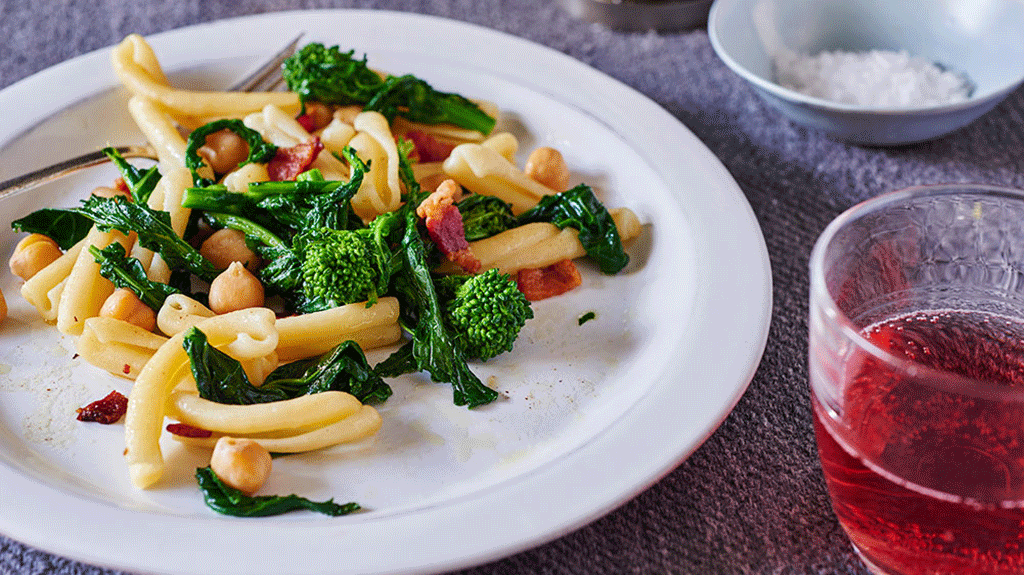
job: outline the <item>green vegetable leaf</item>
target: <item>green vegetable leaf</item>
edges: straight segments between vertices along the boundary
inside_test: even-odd
[[[582,326],[583,324],[596,318],[596,312],[591,311],[581,315],[578,319],[578,325]]]
[[[246,141],[249,147],[248,157],[239,166],[251,163],[266,163],[273,159],[277,151],[277,147],[264,141],[260,133],[246,126],[240,119],[221,119],[206,124],[192,131],[188,138],[185,153],[185,165],[191,171],[195,187],[204,187],[214,184],[213,180],[200,176],[197,171],[205,164],[198,153],[199,148],[203,146],[208,135],[226,129],[232,131]]]
[[[351,199],[358,192],[368,166],[357,157],[351,147],[343,150],[343,157],[353,168],[353,174],[348,182],[325,180],[311,175],[319,172],[305,172],[306,176],[293,181],[258,182],[250,184],[245,192],[235,194],[222,185],[189,188],[185,190],[182,202],[183,207],[204,211],[242,216],[279,233],[290,233],[294,230],[314,229],[324,227],[335,229],[352,229]]]
[[[43,208],[12,222],[12,228],[17,231],[28,233],[38,233],[53,239],[61,249],[66,250],[73,246],[86,237],[93,224],[93,219],[72,209]]]
[[[497,121],[480,109],[478,105],[458,94],[441,92],[433,89],[427,82],[411,75],[389,77],[370,101],[366,102],[364,110],[378,111],[391,121],[395,116],[401,116],[411,121],[427,124],[435,124],[448,123],[488,135],[493,129]]]
[[[331,516],[339,516],[346,515],[361,509],[357,503],[352,502],[344,504],[333,503],[333,499],[321,502],[315,502],[294,494],[283,496],[250,496],[223,483],[209,467],[196,469],[195,476],[207,506],[221,514],[239,517],[261,517],[277,515],[296,510],[308,510]]]
[[[122,178],[126,183],[133,198],[136,203],[146,204],[155,187],[162,177],[155,165],[144,171],[137,168],[129,163],[112,147],[107,147],[102,150],[119,170]]]
[[[193,326],[185,335],[182,342],[183,347],[190,360],[191,368],[200,396],[205,399],[219,403],[236,405],[262,403],[286,399],[278,394],[262,394],[260,389],[251,384],[240,362],[210,345],[205,333]]]
[[[340,391],[349,393],[364,403],[379,403],[391,396],[392,390],[369,365],[361,348],[353,341],[343,342],[321,356],[282,365],[269,374],[261,386],[252,386],[239,361],[211,346],[202,331],[193,327],[183,338],[183,346],[189,358],[200,396],[219,403],[239,405],[274,402],[327,391]]]
[[[287,60],[283,66],[283,75],[290,90],[298,94],[303,103],[310,100],[337,105],[361,105],[367,110],[378,111],[391,120],[397,115],[413,121],[432,124],[449,123],[488,135],[494,128],[495,120],[482,111],[476,104],[457,94],[436,91],[426,82],[411,75],[390,76],[385,80],[368,67],[365,54],[361,60],[353,57],[354,51],[342,52],[337,46],[329,47],[311,42]]]
[[[411,353],[418,371],[428,371],[433,381],[451,383],[453,390],[453,400],[456,405],[465,405],[472,408],[492,402],[498,397],[497,392],[483,384],[469,368],[464,354],[455,342],[442,318],[440,305],[427,262],[424,244],[417,228],[417,218],[413,209],[406,207],[403,211],[406,219],[405,231],[402,240],[403,263],[406,269],[398,276],[404,279],[397,284],[405,305],[413,309],[417,318],[413,329],[411,350],[400,349],[397,353],[402,354]],[[408,365],[407,360],[397,358],[390,363],[395,367]]]
[[[182,293],[177,289],[167,284],[150,281],[142,264],[139,260],[133,257],[128,257],[124,248],[120,243],[114,242],[101,250],[94,246],[88,246],[89,251],[100,266],[100,274],[109,280],[118,288],[127,288],[134,292],[145,305],[158,312],[168,296],[177,293]]]
[[[209,282],[216,276],[217,272],[213,265],[194,248],[175,233],[170,223],[170,218],[167,212],[154,210],[145,205],[131,202],[122,196],[103,198],[92,196],[83,202],[82,206],[75,211],[90,218],[102,230],[116,229],[126,234],[135,231],[138,237],[139,244],[148,249],[158,252],[172,269],[184,269]]]
[[[309,43],[283,63],[283,76],[290,90],[298,95],[303,102],[312,100],[334,105],[364,104],[375,95],[383,83],[381,77],[367,66],[365,54],[361,60],[353,59],[354,51],[342,52],[337,46],[327,47],[319,43]]]
[[[381,403],[391,396],[392,390],[375,371],[371,369],[363,352],[359,345],[353,341],[347,341],[340,344],[327,353],[317,358],[311,358],[282,365],[269,374],[260,389],[265,391],[280,390],[286,397],[295,397],[332,390],[350,393],[363,403]]]
[[[606,274],[615,274],[628,264],[629,258],[622,247],[621,240],[613,219],[603,204],[598,201],[591,188],[583,183],[571,189],[551,196],[546,196],[535,206],[518,216],[518,225],[534,222],[550,222],[560,229],[571,227],[579,231],[579,240],[588,255],[597,262],[602,272]]]
[[[466,240],[471,242],[493,236],[516,226],[516,218],[512,211],[511,205],[494,196],[479,194],[471,194],[456,204],[462,218]]]

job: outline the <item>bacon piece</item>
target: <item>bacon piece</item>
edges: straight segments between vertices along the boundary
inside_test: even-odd
[[[440,141],[430,134],[416,130],[409,130],[405,135],[414,145],[415,151],[413,157],[420,162],[438,162],[447,159],[455,145]]]
[[[424,219],[428,234],[448,260],[458,264],[465,272],[476,273],[480,268],[480,262],[473,253],[466,238],[461,213],[454,203],[457,196],[461,194],[461,187],[452,180],[446,180],[417,207],[417,215]]]
[[[296,176],[307,170],[323,149],[323,145],[319,138],[314,136],[311,140],[286,148],[278,148],[276,155],[269,163],[267,167],[271,181],[281,181],[294,180]]]
[[[183,423],[170,423],[166,428],[168,432],[182,437],[199,438],[207,438],[212,436],[212,431],[194,427]]]
[[[440,218],[427,218],[426,223],[428,234],[447,259],[457,264],[466,272],[475,273],[480,269],[480,262],[473,253],[465,236],[461,214],[455,204],[444,207]]]
[[[522,269],[518,272],[516,278],[518,289],[531,301],[537,301],[565,293],[579,286],[582,281],[580,273],[572,260],[567,259],[543,268]]]
[[[120,420],[126,412],[128,403],[128,398],[114,389],[105,397],[76,410],[77,414],[76,420],[86,422],[97,422],[103,424],[111,424]]]

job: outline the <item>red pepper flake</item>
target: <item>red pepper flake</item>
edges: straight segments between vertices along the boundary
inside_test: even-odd
[[[308,141],[286,148],[278,148],[275,156],[268,164],[268,173],[271,181],[286,181],[293,180],[301,173],[307,170],[324,147],[318,136]]]
[[[207,438],[212,436],[212,431],[194,427],[183,423],[173,423],[166,426],[167,431],[175,435],[192,438]]]
[[[125,364],[123,367],[123,373],[127,375],[128,374],[129,374],[131,370],[129,364]]]
[[[126,412],[128,404],[128,399],[122,394],[115,390],[103,398],[93,402],[82,408],[77,409],[77,420],[85,422],[96,422],[104,424],[111,424],[120,420]]]
[[[572,260],[567,259],[543,268],[525,269],[518,271],[516,278],[518,289],[531,301],[537,301],[565,293],[579,286],[582,282],[581,275]]]

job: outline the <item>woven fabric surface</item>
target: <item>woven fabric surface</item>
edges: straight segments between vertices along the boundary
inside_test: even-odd
[[[746,394],[718,430],[684,463],[634,499],[592,523],[558,539],[504,559],[460,572],[465,574],[600,575],[671,573],[718,574],[866,574],[832,513],[816,456],[807,385],[807,262],[814,239],[831,219],[854,203],[890,190],[925,183],[972,182],[1024,187],[1024,91],[1019,90],[986,116],[951,136],[924,144],[895,148],[874,148],[846,145],[793,125],[764,103],[714,55],[704,28],[675,33],[622,33],[575,19],[548,0],[365,0],[361,1],[203,0],[117,2],[113,0],[30,2],[26,0],[0,0],[0,89],[66,59],[116,43],[130,32],[148,34],[224,18],[289,9],[332,8],[379,8],[430,14],[474,23],[529,39],[567,54],[623,82],[659,103],[698,136],[733,174],[753,208],[767,242],[773,277],[773,312],[766,352]],[[0,535],[0,574],[107,574],[111,571],[47,554]]]

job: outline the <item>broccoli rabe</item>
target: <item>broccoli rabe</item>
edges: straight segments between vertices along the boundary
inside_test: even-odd
[[[472,194],[458,202],[457,206],[463,221],[464,232],[466,240],[471,242],[487,238],[516,226],[516,217],[513,213],[511,205],[495,196],[480,194]]]
[[[377,403],[386,400],[392,393],[391,388],[371,369],[362,349],[353,341],[344,341],[323,355],[284,364],[272,371],[260,386],[253,386],[239,361],[210,345],[206,336],[200,329],[192,327],[185,335],[182,344],[189,359],[197,390],[202,398],[225,404],[253,404],[280,401],[331,390],[350,393],[363,403]]]
[[[365,235],[356,231],[322,228],[297,235],[293,247],[301,256],[301,264],[303,292],[308,301],[332,302],[337,305],[365,301],[377,301],[378,272],[373,264],[374,258],[373,249]]]
[[[517,223],[521,225],[533,222],[549,222],[561,229],[568,227],[578,230],[578,238],[588,256],[596,262],[603,273],[611,275],[618,273],[628,264],[629,258],[623,248],[618,230],[612,217],[606,208],[596,197],[592,189],[583,183],[571,189],[554,195],[543,197],[536,206],[524,212],[517,217]]]
[[[326,227],[338,229],[342,228],[363,227],[362,222],[352,212],[350,202],[362,184],[364,175],[368,170],[368,164],[362,162],[351,148],[345,148],[341,155],[352,167],[352,175],[348,182],[324,180],[317,169],[299,174],[295,181],[254,182],[248,185],[245,191],[238,193],[231,192],[223,185],[187,188],[182,199],[182,206],[190,209],[223,214],[234,214],[253,221],[279,235],[291,235],[292,231]]]
[[[138,297],[141,302],[149,307],[155,312],[159,312],[166,298],[173,294],[180,293],[179,289],[165,283],[151,281],[147,276],[145,268],[139,260],[127,254],[124,247],[119,242],[113,242],[102,250],[93,245],[86,247],[100,267],[100,274],[112,282],[116,288],[128,288]]]
[[[534,317],[530,302],[518,289],[516,283],[509,275],[500,273],[497,269],[490,269],[476,276],[459,276],[448,279],[457,283],[452,298],[445,302],[443,309],[445,322],[450,326],[457,344],[468,358],[486,360],[512,349],[514,343],[527,320]]]
[[[423,80],[410,75],[382,77],[368,67],[365,56],[361,59],[353,58],[354,51],[343,52],[336,46],[331,47],[311,42],[283,63],[283,76],[290,90],[298,94],[303,103],[310,100],[337,105],[361,105],[365,110],[380,112],[390,120],[397,115],[413,121],[432,124],[449,123],[488,135],[495,127],[495,120],[484,112],[473,102],[458,94],[439,92]]]
[[[205,144],[208,135],[221,130],[230,130],[246,141],[248,148],[247,158],[241,163],[239,167],[252,162],[261,163],[269,162],[275,155],[277,151],[277,147],[265,141],[260,133],[244,125],[241,119],[221,119],[206,124],[192,131],[189,135],[185,152],[185,164],[192,174],[194,186],[205,187],[214,184],[213,180],[200,175],[199,170],[205,164],[199,153],[199,148]]]
[[[328,228],[318,228],[296,234],[289,242],[257,223],[243,216],[206,212],[205,218],[216,227],[227,227],[243,232],[258,254],[269,263],[260,270],[259,277],[266,288],[283,296],[291,308],[302,313],[317,311],[345,304],[366,301],[373,302],[386,292],[393,270],[392,261],[395,257],[386,240],[390,228],[396,223],[392,215],[385,214],[372,221],[369,226],[354,230],[339,230]]]
[[[237,489],[226,485],[208,466],[196,469],[195,476],[207,506],[219,513],[239,517],[261,517],[277,515],[296,510],[308,510],[331,516],[341,516],[360,510],[360,506],[354,502],[338,504],[331,500],[318,502],[293,494],[282,496],[250,496]]]

